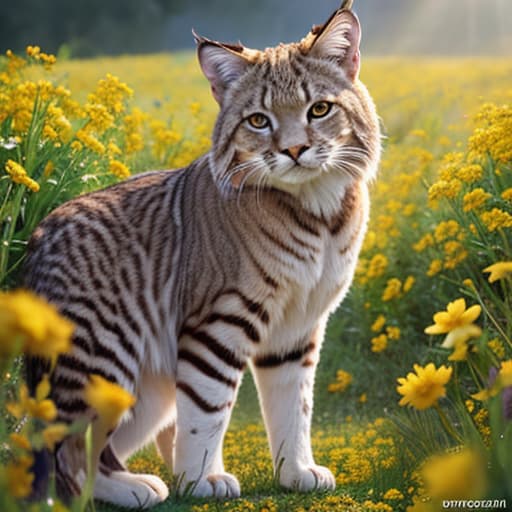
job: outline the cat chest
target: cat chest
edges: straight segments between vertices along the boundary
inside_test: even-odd
[[[282,303],[284,323],[315,323],[320,316],[335,309],[345,294],[352,280],[363,235],[363,219],[354,220],[353,224],[336,236],[332,236],[327,230],[315,258],[297,268],[297,272],[283,290]]]

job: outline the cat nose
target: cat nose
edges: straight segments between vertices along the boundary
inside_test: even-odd
[[[292,146],[288,148],[281,150],[281,152],[291,158],[295,161],[297,161],[300,156],[311,147],[307,145],[298,144],[300,145],[298,145]]]

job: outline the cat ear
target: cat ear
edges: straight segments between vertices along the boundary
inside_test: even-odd
[[[325,59],[332,60],[340,64],[349,78],[353,81],[357,78],[360,67],[360,48],[361,30],[359,21],[356,15],[350,10],[343,9],[335,12],[333,16],[321,27],[315,27],[312,35],[316,36],[309,50],[309,54],[315,57]]]
[[[244,48],[240,45],[230,45],[221,43],[204,38],[193,33],[197,44],[198,59],[204,74],[211,84],[212,93],[217,102],[221,104],[225,93],[231,83],[237,80],[247,69],[249,63],[242,54]]]

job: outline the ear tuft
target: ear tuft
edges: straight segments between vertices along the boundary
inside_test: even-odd
[[[198,59],[204,74],[210,83],[213,95],[219,104],[222,104],[223,99],[226,92],[230,85],[240,77],[246,70],[249,64],[243,55],[244,47],[240,44],[236,45],[230,44],[225,44],[210,40],[198,35],[193,30],[193,34],[197,44]]]
[[[313,35],[316,36],[309,50],[310,55],[318,58],[331,60],[339,63],[346,73],[350,80],[354,81],[358,76],[360,65],[360,52],[359,48],[360,44],[361,32],[359,21],[356,15],[351,10],[343,9],[335,12],[323,27],[316,29]]]

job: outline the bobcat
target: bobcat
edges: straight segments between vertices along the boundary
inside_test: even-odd
[[[373,102],[358,76],[360,65],[360,24],[350,9],[340,7],[324,25],[315,27],[302,41],[260,51],[196,37],[199,62],[220,108],[209,153],[180,170],[144,173],[109,188],[79,197],[55,209],[36,230],[29,245],[25,285],[46,298],[76,324],[71,352],[60,356],[52,374],[52,394],[62,422],[94,415],[82,397],[89,374],[98,374],[137,395],[137,403],[106,440],[95,482],[95,498],[127,507],[151,506],[166,499],[169,490],[157,476],[130,473],[122,464],[134,451],[153,439],[175,474],[180,476],[181,490],[191,483],[194,496],[238,497],[241,491],[236,477],[225,471],[222,456],[223,440],[244,368],[249,365],[255,380],[274,462],[282,486],[300,491],[335,488],[335,479],[328,469],[315,464],[309,442],[315,371],[328,317],[344,297],[351,282],[368,220],[369,202],[367,185],[376,173],[380,152],[379,124]],[[79,437],[71,436],[61,443],[54,456],[60,494],[79,493],[85,478],[84,446]],[[28,361],[29,382],[36,383],[47,367],[41,360]]]

